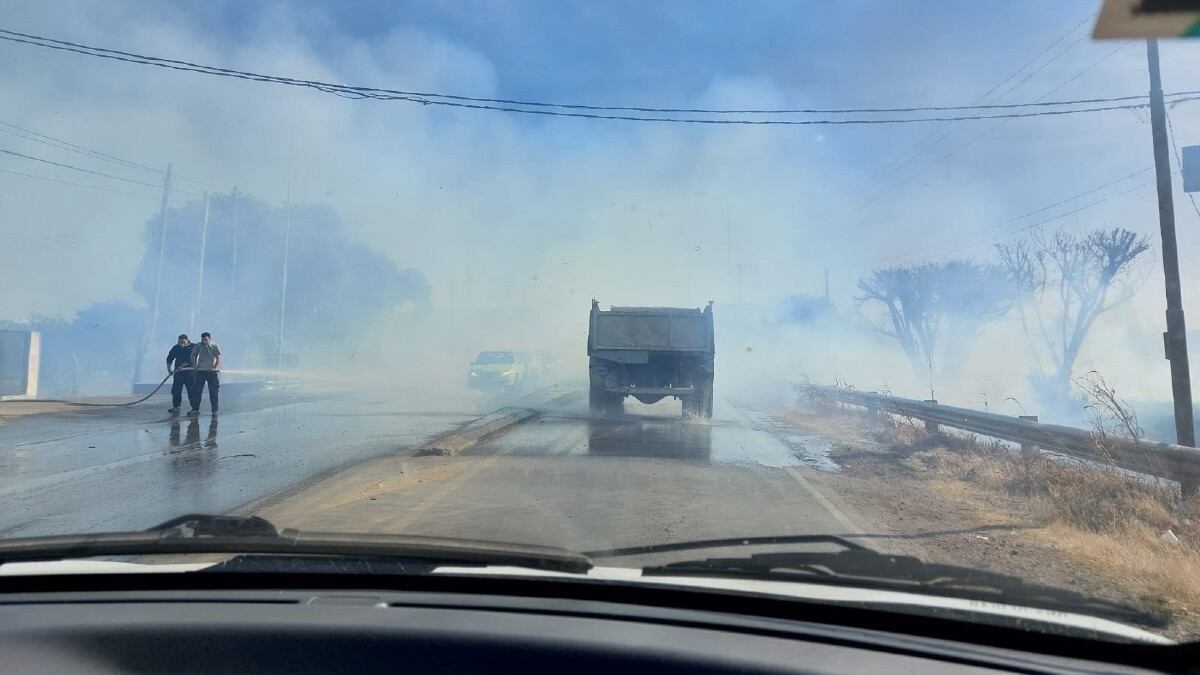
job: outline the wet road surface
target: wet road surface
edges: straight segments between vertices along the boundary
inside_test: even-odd
[[[819,439],[789,437],[771,428],[769,418],[719,400],[712,422],[679,420],[677,404],[648,407],[627,403],[627,414],[616,418],[590,419],[581,395],[454,457],[390,457],[369,462],[255,511],[280,526],[316,531],[390,532],[553,545],[578,550],[624,547],[712,538],[809,533],[851,534],[860,531],[856,522],[802,477],[804,468],[835,468],[825,455],[827,444]]]
[[[263,392],[225,399],[221,416],[173,417],[165,413],[168,402],[155,400],[133,408],[76,409],[66,414],[36,415],[15,419],[0,425],[0,538],[145,528],[186,513],[222,513],[323,472],[330,472],[378,455],[417,445],[424,439],[479,415],[472,402],[451,396],[420,400],[420,410],[388,398],[344,394],[332,397],[292,392]]]

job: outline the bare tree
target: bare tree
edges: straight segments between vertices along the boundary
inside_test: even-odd
[[[1007,271],[1012,285],[1020,291],[1021,301],[1017,303],[1019,316],[1033,355],[1038,374],[1053,395],[1068,396],[1073,367],[1081,349],[1096,320],[1105,313],[1129,300],[1144,277],[1138,273],[1137,259],[1150,248],[1149,239],[1125,229],[1116,228],[1109,230],[1096,230],[1082,236],[1061,231],[1048,238],[1038,234],[1026,241],[997,245],[1001,263]]]
[[[1008,287],[1008,276],[1002,267],[965,260],[942,262],[875,270],[869,278],[859,280],[858,306],[873,304],[882,305],[883,315],[877,318],[875,326],[882,333],[896,339],[918,372],[932,370],[935,360],[943,371],[956,368],[982,327],[1002,317],[1010,307],[1013,294]],[[934,358],[940,349],[944,358]]]

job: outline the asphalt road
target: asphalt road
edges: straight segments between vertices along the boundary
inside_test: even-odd
[[[334,396],[275,391],[223,398],[221,416],[173,417],[164,412],[170,401],[161,397],[133,408],[77,408],[69,412],[15,418],[0,425],[0,538],[146,528],[186,513],[222,513],[303,480],[383,454],[407,448],[479,414],[473,399],[450,396],[418,398],[342,394]]]
[[[803,468],[835,468],[826,456],[827,440],[786,435],[772,426],[768,418],[719,400],[712,423],[680,420],[677,403],[650,407],[627,404],[627,414],[613,419],[590,419],[582,395],[452,457],[395,456],[374,460],[250,511],[278,525],[313,531],[391,532],[560,546],[576,550],[593,550],[715,538],[815,533],[852,534],[862,531],[845,512],[803,478]]]
[[[823,439],[797,437],[771,425],[770,418],[719,399],[712,422],[680,420],[677,402],[644,407],[632,401],[621,418],[591,419],[582,394],[550,403],[548,394],[506,404],[538,408],[540,415],[485,440],[455,457],[414,457],[412,448],[506,402],[474,399],[458,394],[412,397],[265,392],[223,402],[221,417],[173,418],[154,403],[127,409],[87,409],[15,419],[0,426],[0,537],[142,529],[187,513],[252,512],[269,518],[279,526],[313,530],[398,532],[555,545],[582,550],[734,536],[854,532],[854,522],[804,480],[801,468],[833,469]]]

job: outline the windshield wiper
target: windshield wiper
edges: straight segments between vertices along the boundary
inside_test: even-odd
[[[716,557],[643,567],[642,576],[714,576],[776,581],[797,581],[883,590],[924,593],[973,600],[980,600],[1053,610],[1105,615],[1124,621],[1158,626],[1165,625],[1166,619],[1160,615],[1064,589],[1024,581],[1019,577],[961,566],[926,562],[911,556],[883,554],[840,538],[817,535],[807,539],[804,543],[831,543],[841,545],[844,550],[833,552],[770,552],[741,557]]]
[[[759,546],[789,544],[831,544],[847,549],[870,550],[866,547],[841,536],[830,534],[802,534],[800,535],[781,535],[697,540],[612,549],[589,551],[581,553],[591,559],[625,557],[688,550],[698,550],[731,547]]]
[[[259,517],[194,514],[176,518],[143,531],[0,539],[0,564],[108,556],[217,553],[244,554],[271,554],[354,557],[395,557],[440,564],[469,565],[507,565],[562,572],[585,573],[593,567],[585,555],[561,548],[452,538],[391,534],[371,534],[308,532],[291,529],[279,530],[267,520]]]

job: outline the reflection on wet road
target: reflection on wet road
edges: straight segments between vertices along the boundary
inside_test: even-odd
[[[639,417],[626,419],[600,419],[587,421],[587,453],[593,455],[651,457],[670,457],[709,460],[712,448],[712,426],[707,423],[678,420],[667,420]]]
[[[681,419],[677,403],[666,401],[650,406],[628,401],[624,415],[608,418],[592,418],[582,403],[548,412],[538,419],[471,450],[472,454],[489,454],[498,451],[514,455],[575,455],[616,456],[692,460],[718,464],[772,467],[809,466],[830,470],[837,469],[827,458],[828,442],[808,442],[776,433],[768,416],[744,410],[718,398],[712,420]]]
[[[453,456],[394,457],[373,461],[311,486],[253,512],[281,526],[316,531],[401,532],[419,535],[521,542],[583,550],[713,538],[808,533],[848,533],[857,529],[840,508],[818,492],[800,473],[821,450],[789,444],[779,430],[763,426],[770,420],[718,399],[713,420],[680,419],[678,403],[649,406],[629,403],[620,417],[591,418],[583,395],[543,409],[542,414]]]
[[[700,536],[728,534],[731,523],[759,533],[842,530],[794,473],[797,467],[835,468],[824,455],[827,446],[791,437],[772,427],[770,418],[718,400],[713,420],[680,420],[677,402],[647,406],[631,402],[620,417],[592,419],[582,395],[543,409],[540,415],[451,458],[410,458],[408,449],[479,414],[476,406],[459,399],[362,397],[307,398],[277,393],[269,400],[230,401],[221,417],[170,417],[146,408],[25,417],[0,426],[0,537],[145,528],[189,512],[225,513],[320,475],[334,476],[317,485],[341,496],[277,509],[281,526],[360,531],[400,531],[585,546],[602,542],[623,545],[660,537],[665,532]],[[388,482],[397,491],[385,500],[365,502],[361,512],[351,505],[364,493],[358,485],[343,495],[336,482],[356,471],[343,471],[373,457],[395,457],[401,465],[365,477],[373,485]],[[713,507],[722,511],[721,519],[702,515]]]
[[[70,414],[29,416],[0,425],[0,536],[31,536],[43,534],[144,528],[189,512],[224,512],[317,474],[412,445],[476,415],[462,400],[421,400],[422,410],[406,409],[397,401],[347,396],[321,400],[293,394],[272,393],[269,398],[230,399],[220,417],[169,417],[159,406],[93,410]]]

